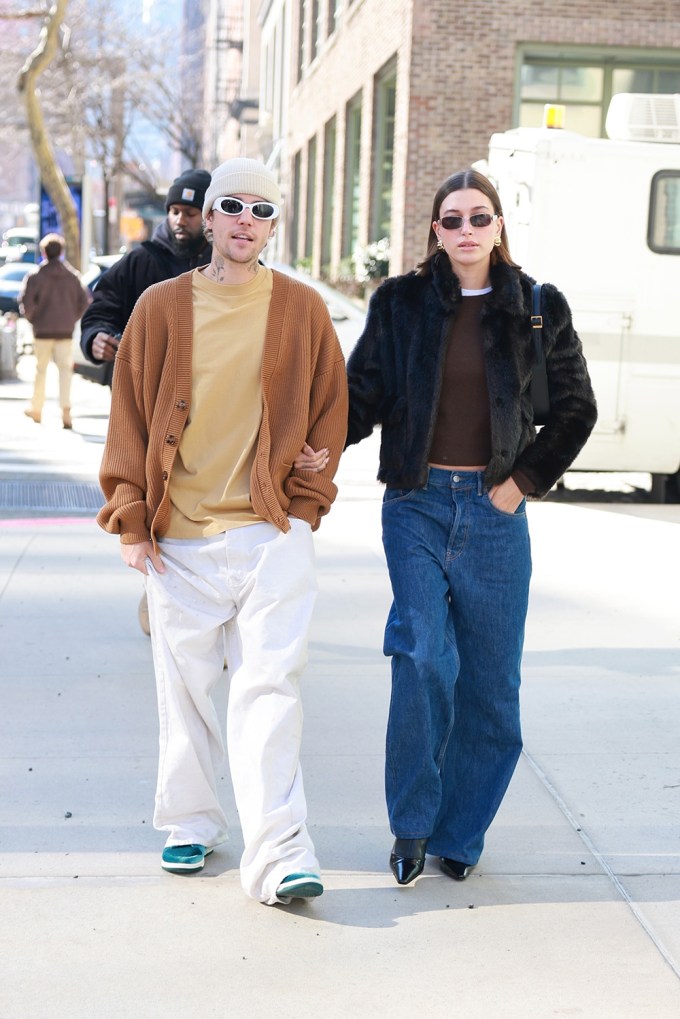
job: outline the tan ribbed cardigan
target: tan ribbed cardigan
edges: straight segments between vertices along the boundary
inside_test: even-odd
[[[286,532],[289,528],[288,514],[307,520],[315,530],[338,493],[333,481],[346,436],[348,400],[344,358],[324,301],[311,287],[274,270],[272,297],[267,321],[262,368],[263,413],[250,485],[253,511]],[[149,287],[139,298],[122,339],[116,358],[109,427],[99,478],[106,501],[96,520],[107,531],[120,534],[122,544],[131,544],[161,537],[167,528],[170,512],[168,489],[178,445],[190,411],[193,332],[192,272]],[[314,449],[329,448],[330,462],[323,472],[298,471],[291,466],[306,440]],[[224,400],[239,382],[237,376],[224,378]]]

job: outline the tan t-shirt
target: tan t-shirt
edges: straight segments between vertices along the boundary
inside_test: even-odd
[[[171,517],[166,536],[173,538],[194,538],[218,534],[228,529],[261,521],[252,508],[249,487],[262,411],[261,367],[267,319],[273,286],[272,271],[260,265],[255,277],[246,284],[220,285],[195,270],[192,277],[193,309],[192,397],[188,422],[182,434],[170,484]]]

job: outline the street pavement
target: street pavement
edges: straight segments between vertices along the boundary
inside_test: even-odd
[[[431,859],[416,884],[399,889],[387,869],[391,840],[382,796],[383,745],[390,672],[381,652],[383,622],[391,599],[380,543],[380,489],[374,480],[378,449],[374,438],[345,453],[338,478],[341,494],[316,536],[321,589],[304,683],[305,733],[303,763],[312,834],[321,860],[326,892],[314,902],[267,908],[244,897],[237,877],[241,838],[227,770],[222,777],[224,803],[232,826],[231,840],[208,859],[204,872],[184,878],[163,873],[159,865],[163,836],[151,827],[158,729],[149,642],[136,623],[141,578],[121,565],[116,539],[96,528],[96,474],[107,422],[109,392],[74,379],[74,431],[61,430],[53,377],[43,425],[36,426],[21,413],[30,393],[31,358],[22,358],[19,378],[0,385],[0,1019],[154,1019],[165,1016],[330,1019],[352,1016],[518,1019],[576,1016],[591,1019],[677,1019],[680,1015],[680,631],[680,508],[546,502],[529,506],[535,566],[524,663],[523,704],[525,751],[477,868],[464,884],[442,876]]]

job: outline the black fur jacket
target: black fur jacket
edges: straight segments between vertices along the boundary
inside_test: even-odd
[[[536,433],[529,391],[532,359],[531,300],[533,280],[519,270],[501,262],[491,268],[491,288],[483,313],[482,326],[491,422],[492,456],[484,474],[487,489],[519,471],[532,483],[531,497],[542,497],[567,470],[587,440],[597,418],[595,401],[579,338],[573,328],[569,307],[563,295],[553,285],[544,284],[542,302],[543,332],[551,405],[549,421]],[[391,488],[422,488],[427,482],[427,460],[437,413],[447,334],[461,299],[461,289],[447,256],[443,252],[433,258],[431,275],[423,276],[412,273],[386,280],[371,298],[365,329],[348,361],[350,404],[347,446],[371,434],[375,425],[382,425],[379,479]]]

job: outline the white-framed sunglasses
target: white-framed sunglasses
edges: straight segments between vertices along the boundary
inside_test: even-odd
[[[280,213],[280,209],[278,205],[272,202],[262,201],[251,203],[244,202],[237,198],[228,196],[216,198],[211,208],[229,216],[240,216],[246,208],[249,210],[254,218],[260,220],[271,220],[277,218]]]

